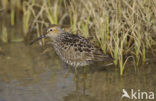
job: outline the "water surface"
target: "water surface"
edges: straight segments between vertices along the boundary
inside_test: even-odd
[[[26,45],[23,43],[17,43],[13,42],[15,43],[1,44],[0,61],[0,101],[132,101],[127,98],[121,99],[122,93],[122,89],[126,89],[129,93],[131,89],[143,91],[149,91],[156,92],[156,73],[155,75],[156,67],[155,69],[156,63],[156,58],[150,58],[144,66],[141,66],[135,69],[131,64],[127,65],[126,69],[122,78],[119,74],[119,69],[113,66],[105,67],[98,67],[94,65],[90,66],[88,70],[84,74],[81,70],[77,78],[75,75],[74,71],[69,68],[63,68],[58,57],[55,53],[52,48],[50,50],[46,48],[42,47],[37,44],[30,46]],[[143,100],[136,100],[139,101],[145,101]]]
[[[97,66],[96,64],[92,65],[87,69],[84,74],[83,69],[79,70],[79,74],[77,77],[74,72],[74,69],[68,68],[63,67],[58,57],[52,48],[45,48],[50,46],[40,47],[37,42],[32,46],[27,45],[22,42],[23,33],[22,28],[22,19],[20,18],[16,22],[16,26],[12,27],[10,26],[9,17],[1,13],[0,18],[1,18],[0,31],[2,27],[2,24],[7,26],[7,30],[9,39],[9,43],[2,43],[0,40],[0,101],[131,101],[135,100],[126,98],[121,99],[122,94],[123,94],[122,90],[125,89],[129,94],[132,88],[135,92],[136,91],[140,90],[140,92],[148,92],[152,91],[156,94],[156,57],[148,57],[145,65],[135,68],[131,63],[127,64],[126,68],[122,77],[119,74],[119,70],[117,67],[111,66],[106,67],[102,66]],[[145,99],[142,100],[136,101],[149,101]]]

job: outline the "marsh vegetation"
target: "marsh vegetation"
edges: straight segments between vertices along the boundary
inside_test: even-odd
[[[20,100],[29,101],[122,101],[127,101],[129,98],[122,98],[123,90],[126,90],[130,96],[132,95],[131,91],[133,90],[136,95],[135,100],[147,100],[145,96],[141,99],[139,95],[143,92],[156,92],[156,56],[155,58],[156,50],[156,0],[0,0],[0,101],[22,101]],[[111,55],[114,59],[114,65],[106,67],[104,67],[105,63],[103,61],[100,65],[96,63],[88,67],[78,69],[79,73],[77,76],[73,68],[64,68],[61,64],[59,58],[48,43],[50,43],[48,39],[39,41],[31,46],[28,44],[45,32],[47,27],[52,24],[60,24],[66,31],[81,35],[88,39],[99,47],[101,47],[104,53]]]
[[[28,43],[35,37],[39,37],[43,33],[45,28],[52,24],[57,24],[61,25],[67,30],[74,33],[74,34],[78,33],[94,42],[97,46],[101,47],[104,52],[111,55],[114,59],[114,65],[120,67],[120,75],[122,75],[128,61],[134,64],[134,68],[146,62],[146,58],[149,53],[155,53],[156,37],[156,0],[9,0],[1,0],[0,5],[1,21],[0,40],[2,43],[15,42],[19,42],[24,41]],[[21,31],[20,35],[15,34],[10,34],[10,31],[15,30],[15,26],[20,22],[22,23],[20,27]],[[44,40],[41,42],[44,43]],[[11,29],[7,28],[11,27]]]

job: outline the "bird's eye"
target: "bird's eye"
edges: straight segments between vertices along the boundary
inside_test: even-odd
[[[51,28],[50,31],[53,31]]]

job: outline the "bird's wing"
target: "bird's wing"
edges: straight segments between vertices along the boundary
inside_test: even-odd
[[[66,37],[62,39],[62,41],[64,44],[61,52],[63,53],[60,53],[66,57],[66,59],[73,61],[102,61],[107,58],[109,58],[109,56],[105,55],[104,55],[103,51],[95,46],[86,39],[84,37],[77,35],[69,34],[65,36]],[[64,53],[63,51],[64,49]]]
[[[104,54],[102,50],[94,46],[92,47],[94,47],[91,51],[90,53],[86,53],[86,56],[88,56],[88,59],[95,61],[103,61],[110,58],[110,56]]]
[[[82,37],[80,36],[71,34],[65,33],[65,35],[57,40],[60,42],[56,44],[58,45],[54,46],[57,47],[58,51],[59,54],[63,56],[62,57],[66,60],[75,61],[84,61],[84,59],[85,55],[83,50],[82,49],[83,45],[84,47],[84,41],[86,40],[82,41]]]

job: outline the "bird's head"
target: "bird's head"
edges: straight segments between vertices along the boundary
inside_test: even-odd
[[[47,31],[44,35],[46,36],[44,37],[49,37],[53,39],[54,38],[58,36],[60,34],[64,32],[63,28],[62,30],[58,25],[54,25],[50,26],[47,30]]]
[[[60,34],[64,32],[63,28],[62,30],[58,25],[53,25],[51,26],[47,29],[46,33],[42,35],[38,38],[31,42],[30,45],[31,45],[35,42],[43,38],[50,37],[48,38],[54,39]]]

